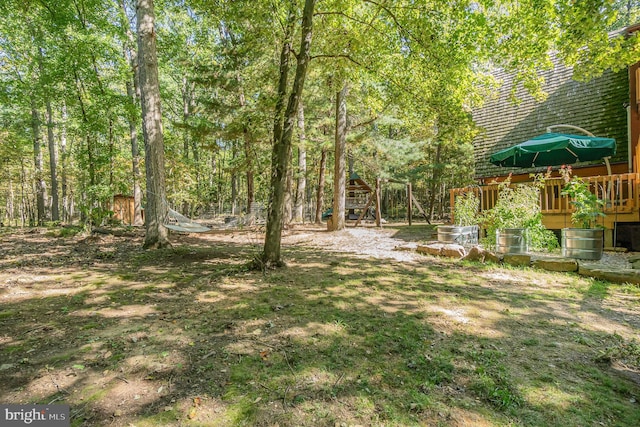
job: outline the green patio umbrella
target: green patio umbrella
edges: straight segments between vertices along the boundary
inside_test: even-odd
[[[616,144],[615,139],[609,138],[559,133],[545,133],[531,139],[495,153],[490,157],[490,161],[493,165],[508,167],[522,167],[555,166],[579,162],[606,159],[616,153]]]

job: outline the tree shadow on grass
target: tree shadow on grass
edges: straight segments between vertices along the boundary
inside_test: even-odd
[[[1,401],[67,402],[72,406],[73,425],[182,425],[190,422],[202,425],[334,425],[338,423],[373,425],[505,425],[583,425],[601,422],[632,425],[639,417],[631,396],[638,396],[638,387],[594,361],[601,346],[611,335],[581,321],[580,301],[570,301],[563,289],[573,286],[572,278],[549,274],[552,289],[528,284],[528,274],[494,267],[470,266],[429,258],[422,264],[405,265],[301,248],[285,248],[290,267],[262,274],[243,267],[253,249],[242,244],[200,245],[191,239],[171,250],[144,253],[124,246],[106,263],[67,265],[68,270],[87,275],[63,295],[47,295],[56,284],[54,279],[22,298],[0,300],[2,329],[1,354],[5,367],[0,392]],[[54,265],[65,264],[65,253],[49,261]],[[53,274],[44,267],[34,265],[38,276]],[[585,313],[598,318],[598,310]],[[97,285],[89,278],[101,278]]]

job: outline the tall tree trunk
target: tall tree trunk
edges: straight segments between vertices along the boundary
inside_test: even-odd
[[[92,187],[96,185],[96,166],[94,158],[92,140],[91,136],[88,132],[85,136],[85,139],[87,151],[88,170],[89,176],[89,183]],[[88,120],[84,122],[88,124]]]
[[[52,216],[52,221],[59,221],[57,179],[57,175],[56,171],[57,165],[57,158],[56,147],[53,130],[53,124],[52,111],[48,84],[42,84],[46,111],[47,127],[47,142],[50,159],[50,174],[51,180],[52,202],[51,210]],[[38,64],[41,77],[45,75],[44,64],[44,53],[42,48],[39,48]],[[42,184],[43,200],[46,200],[46,188],[44,184],[44,171],[41,170],[40,175],[42,178]],[[42,169],[42,155],[40,151],[39,155],[40,167]],[[38,211],[40,215],[40,209]]]
[[[247,213],[251,213],[254,201],[255,195],[255,181],[253,161],[253,156],[251,143],[251,139],[246,125],[243,130],[244,144],[245,157],[246,165],[246,175],[247,197]]]
[[[428,217],[427,221],[430,222],[433,218],[435,208],[435,204],[436,194],[438,190],[438,186],[442,178],[442,167],[440,163],[441,159],[442,143],[438,142],[436,146],[436,150],[435,157],[433,163],[433,171],[431,181],[429,187],[429,196]]]
[[[237,171],[235,167],[230,170],[231,178],[230,176],[231,192],[231,215],[236,215],[237,211],[237,195],[238,191],[237,190],[238,184]],[[232,147],[232,159],[231,163],[234,164],[237,157],[237,148],[235,142]]]
[[[254,196],[255,192],[254,185],[255,180],[254,175],[253,155],[252,150],[251,135],[247,123],[243,123],[243,130],[244,151],[245,159],[246,177],[247,193],[247,214],[251,213],[254,200]],[[246,103],[243,87],[240,87],[239,103],[242,110],[244,110]],[[236,78],[239,84],[242,85],[242,80],[238,74]]]
[[[182,94],[183,120],[183,158],[188,160],[189,156],[189,137],[187,125],[190,115],[190,108],[191,100],[190,102],[189,83],[187,77],[183,75],[181,90]]]
[[[115,160],[115,142],[113,132],[113,122],[110,118],[109,122],[108,133],[109,161],[109,188],[113,189],[114,180]]]
[[[261,260],[266,267],[282,265],[281,252],[281,237],[284,224],[284,203],[288,170],[291,166],[289,161],[292,150],[292,138],[298,106],[303,89],[310,57],[310,51],[312,36],[313,12],[316,0],[305,0],[302,20],[301,43],[297,58],[296,71],[292,88],[284,117],[280,118],[280,114],[286,93],[286,88],[288,68],[288,58],[290,54],[290,43],[293,24],[293,12],[290,15],[287,33],[290,35],[285,39],[281,55],[278,94],[279,98],[276,107],[276,124],[274,128],[274,143],[272,159],[271,193],[264,248]]]
[[[191,149],[193,160],[196,165],[199,163],[201,155],[200,152],[198,144],[198,139],[196,138],[191,138]],[[196,181],[199,186],[200,184],[201,176],[200,171],[200,167],[196,168]]]
[[[292,155],[292,149],[290,155],[288,162],[287,172],[285,181],[284,204],[284,216],[283,220],[285,224],[291,223],[293,216],[293,178]]]
[[[315,218],[315,223],[319,225],[322,221],[322,211],[324,204],[325,175],[328,150],[327,148],[323,147],[321,152],[321,156],[318,175],[318,184],[316,201]]]
[[[141,187],[142,175],[140,169],[140,152],[138,140],[138,129],[139,119],[135,110],[140,104],[140,96],[137,52],[134,46],[135,42],[127,17],[125,0],[120,3],[123,19],[122,25],[125,26],[128,42],[124,46],[124,55],[129,64],[130,70],[130,75],[127,79],[126,84],[127,95],[133,107],[128,115],[128,123],[129,127],[132,158],[132,173],[134,205],[133,220],[133,225],[138,226],[143,225],[142,208],[142,192]]]
[[[67,223],[71,221],[70,204],[68,198],[67,162],[68,158],[67,147],[66,125],[67,115],[66,104],[63,104],[62,109],[62,122],[60,130],[60,151],[61,173],[61,185],[62,207],[62,220]]]
[[[224,210],[225,196],[223,193],[224,171],[223,165],[225,164],[226,150],[221,152],[221,157],[222,157],[219,161],[220,167],[213,166],[214,173],[218,172],[217,173],[216,179],[218,199],[218,212],[223,214]]]
[[[140,155],[138,141],[138,129],[136,117],[136,114],[132,112],[129,116],[128,120],[130,135],[130,139],[132,158],[132,167],[133,189],[134,206],[133,225],[139,226],[143,224],[142,213],[142,193],[141,186]],[[134,105],[138,105],[137,86],[134,90],[131,81],[127,81],[126,85],[128,97]],[[133,82],[136,82],[136,73],[134,68]]]
[[[52,197],[51,208],[51,217],[52,221],[60,221],[59,208],[58,177],[57,178],[58,155],[53,129],[54,126],[53,121],[53,116],[51,104],[49,97],[47,96],[46,102],[47,120],[47,124],[48,146],[50,161],[51,196]]]
[[[82,115],[82,121],[86,128],[83,132],[87,148],[88,172],[91,186],[95,186],[95,166],[93,157],[93,153],[90,135],[90,131],[88,130],[89,124],[89,120],[87,116],[87,111],[85,107],[84,96],[84,88],[77,72],[74,68],[74,78],[76,85],[76,91]]]
[[[37,214],[36,221],[37,225],[43,225],[45,218],[45,199],[46,185],[44,179],[42,145],[40,126],[40,118],[36,103],[35,98],[32,94],[31,99],[32,129],[33,137],[34,159],[34,172],[36,196],[36,202]]]
[[[9,194],[8,195],[6,208],[7,210],[7,226],[11,226],[12,223],[15,216],[15,196],[13,186],[13,180],[9,176],[8,184],[9,188],[8,189]]]
[[[158,69],[156,45],[156,35],[154,25],[154,13],[153,0],[137,0],[136,14],[137,18],[139,74],[140,81],[143,133],[145,144],[145,161],[147,185],[147,208],[145,214],[146,232],[144,248],[160,248],[170,246],[167,229],[163,226],[168,212],[165,185],[164,148],[158,74]]]
[[[335,158],[334,181],[334,196],[333,200],[332,225],[331,230],[341,230],[345,228],[345,213],[346,169],[346,140],[347,118],[347,110],[346,99],[349,89],[348,85],[346,82],[342,89],[336,95],[336,117],[335,140]]]
[[[133,111],[129,114],[128,120],[130,135],[130,139],[132,158],[132,167],[133,189],[134,207],[133,224],[138,226],[143,224],[142,213],[142,193],[141,186],[140,155],[138,141],[138,129],[136,115]],[[136,71],[137,67],[132,69],[134,85],[131,81],[127,81],[126,86],[128,96],[133,105],[138,105],[137,86],[135,83],[137,75]]]
[[[28,185],[27,180],[27,175],[25,161],[21,159],[21,205],[20,209],[21,217],[21,226],[24,227],[27,220],[30,225],[35,225],[35,218],[32,211],[31,206],[30,199],[27,195],[27,192],[25,188]]]
[[[306,171],[307,167],[306,162],[306,141],[305,124],[303,103],[300,101],[298,108],[298,133],[299,137],[298,152],[298,165],[297,178],[296,193],[294,209],[294,216],[293,221],[300,223],[304,222],[304,211],[306,191]]]

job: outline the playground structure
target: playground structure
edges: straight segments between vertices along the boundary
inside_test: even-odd
[[[376,180],[376,186],[372,189],[357,173],[353,172],[350,176],[346,188],[345,207],[346,215],[348,220],[356,220],[356,227],[366,216],[372,216],[376,221],[376,225],[380,227],[380,199],[379,180]],[[372,205],[374,205],[374,212],[371,212]],[[359,214],[355,213],[359,210]]]
[[[361,221],[368,216],[375,219],[376,226],[380,227],[382,223],[381,212],[381,185],[384,183],[392,183],[406,185],[407,203],[407,220],[409,225],[412,225],[414,207],[429,223],[428,217],[420,204],[414,196],[412,190],[412,184],[397,180],[376,178],[376,182],[373,188],[356,173],[352,172],[346,187],[345,208],[347,220],[355,220],[355,228],[359,225]]]

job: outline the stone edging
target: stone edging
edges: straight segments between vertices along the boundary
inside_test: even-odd
[[[607,268],[602,265],[591,262],[560,257],[535,257],[529,254],[507,254],[499,256],[478,246],[473,246],[467,251],[464,246],[455,244],[432,243],[427,245],[418,245],[415,252],[436,256],[443,256],[468,261],[486,263],[484,262],[502,263],[514,266],[523,266],[558,272],[574,272],[580,275],[616,283],[640,284],[640,270],[633,269]]]

